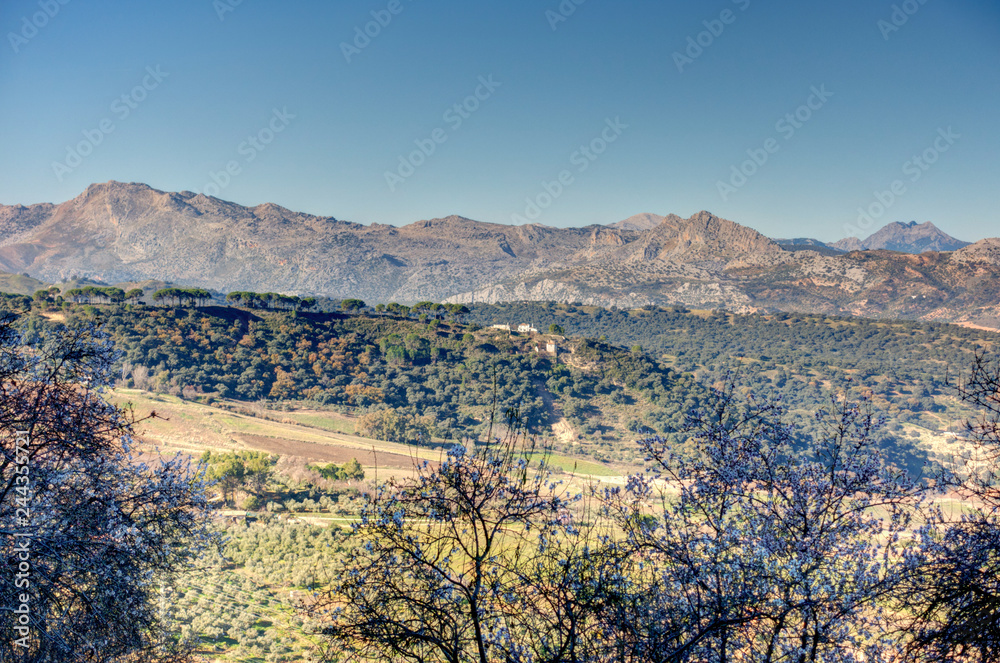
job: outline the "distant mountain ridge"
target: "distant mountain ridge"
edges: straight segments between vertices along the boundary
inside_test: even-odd
[[[943,232],[930,222],[919,224],[914,220],[907,223],[897,222],[888,224],[864,240],[852,236],[829,245],[842,251],[875,250],[880,249],[917,254],[929,251],[955,251],[971,244],[955,238]]]
[[[640,231],[649,230],[656,227],[664,221],[665,217],[653,214],[643,213],[615,223],[609,224],[609,227],[625,230],[633,230]]]
[[[822,255],[831,256],[843,255],[846,251],[836,248],[829,244],[812,238],[793,238],[789,239],[774,239],[785,251],[814,251]]]
[[[829,247],[831,245],[820,240],[809,238],[777,238],[773,240],[780,245],[785,246],[808,247]]]
[[[0,206],[0,270],[54,282],[77,276],[113,283],[154,279],[227,291],[250,290],[360,298],[371,302],[557,300],[632,307],[653,303],[743,311],[791,310],[853,315],[906,317],[955,321],[1000,317],[1000,250],[990,239],[949,253],[898,254],[887,251],[865,251],[842,255],[820,244],[784,246],[754,230],[704,211],[687,218],[641,214],[613,224],[558,229],[538,224],[514,226],[480,222],[457,216],[421,221],[400,227],[381,224],[365,225],[295,212],[271,203],[248,207],[190,192],[162,192],[143,184],[110,182],[92,185],[78,197],[58,205]],[[948,237],[929,224],[904,224],[887,234],[934,247]]]
[[[919,224],[914,220],[906,223],[900,222],[889,223],[865,239],[850,237],[830,243],[811,238],[775,239],[776,242],[792,251],[815,249],[830,255],[852,251],[873,250],[887,250],[905,253],[917,254],[929,251],[955,251],[971,244],[953,237],[943,232],[930,222]],[[832,253],[823,250],[830,249]]]

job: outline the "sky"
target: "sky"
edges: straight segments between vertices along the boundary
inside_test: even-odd
[[[962,240],[1000,235],[997,201],[1000,145],[1000,4],[992,0],[691,1],[615,0],[385,0],[341,2],[302,0],[4,0],[0,6],[0,204],[62,203],[98,181],[143,182],[163,191],[193,190],[249,206],[271,201],[293,210],[358,222],[400,225],[453,214],[503,224],[532,222],[561,227],[613,222],[643,212],[689,216],[704,209],[775,237],[813,237],[827,241],[870,233],[889,221],[929,221]]]

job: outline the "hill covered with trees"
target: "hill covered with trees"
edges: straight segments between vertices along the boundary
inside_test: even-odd
[[[91,304],[56,303],[51,295],[33,300],[12,295],[8,304],[23,311],[34,306],[23,322],[30,331],[55,324],[53,318],[99,318],[122,349],[121,384],[202,400],[225,399],[313,404],[358,416],[360,434],[391,441],[422,441],[427,444],[456,439],[498,414],[515,408],[530,428],[564,451],[585,452],[600,460],[626,460],[635,454],[626,442],[640,429],[672,435],[702,401],[707,386],[736,370],[746,388],[780,394],[792,411],[802,414],[827,404],[832,394],[852,389],[868,394],[889,419],[890,445],[904,450],[909,466],[923,457],[912,447],[941,441],[963,416],[945,381],[978,350],[993,347],[997,334],[949,325],[904,321],[892,322],[810,315],[748,315],[654,307],[626,310],[547,302],[462,306],[427,302],[370,306],[355,298],[337,302],[250,292],[229,293],[230,306],[202,305],[209,300],[197,288],[184,300],[171,288],[158,290],[157,305],[135,305],[96,290]]]
[[[306,402],[359,415],[360,432],[389,441],[456,440],[497,413],[515,409],[532,430],[551,437],[552,442],[605,459],[619,458],[628,446],[621,443],[639,428],[674,431],[704,392],[693,376],[642,354],[595,340],[543,335],[526,335],[435,319],[418,320],[398,315],[361,313],[319,313],[226,307],[141,307],[112,305],[95,307],[74,306],[60,313],[71,319],[98,316],[123,353],[121,366],[122,384],[194,398]],[[37,330],[56,323],[38,312],[25,318],[26,330]],[[551,433],[552,424],[567,422],[558,437]]]
[[[872,392],[876,402],[894,421],[931,423],[925,415],[945,412],[951,394],[945,383],[980,350],[996,348],[1000,335],[994,332],[951,325],[901,320],[891,321],[804,314],[741,315],[723,311],[697,311],[676,307],[647,307],[629,310],[549,302],[523,302],[497,305],[472,304],[468,319],[488,326],[499,320],[529,320],[540,329],[554,325],[571,335],[605,339],[610,343],[638,347],[670,365],[703,376],[742,366],[744,379],[756,388],[775,388],[793,406],[814,407],[825,398],[824,391],[831,387],[855,386]]]

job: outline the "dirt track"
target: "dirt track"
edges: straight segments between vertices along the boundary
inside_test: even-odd
[[[414,457],[388,452],[377,452],[372,449],[349,448],[278,438],[247,434],[240,434],[235,436],[249,447],[267,452],[301,457],[316,461],[342,464],[355,457],[362,465],[370,467],[377,466],[404,469],[410,469],[420,460]]]

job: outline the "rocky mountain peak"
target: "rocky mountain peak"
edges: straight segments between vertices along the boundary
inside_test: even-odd
[[[847,251],[881,249],[900,252],[917,254],[928,251],[954,251],[968,245],[969,243],[955,238],[943,232],[930,222],[920,223],[916,221],[896,222],[888,224],[863,240],[853,237],[843,239],[831,245],[835,248]]]
[[[707,211],[702,211],[686,219],[673,214],[666,216],[659,225],[641,233],[638,239],[622,248],[621,259],[631,262],[665,261],[670,262],[687,261],[702,262],[707,261],[726,263],[736,260],[754,263],[761,260],[770,261],[773,256],[786,253],[776,243],[752,229],[719,217]]]

